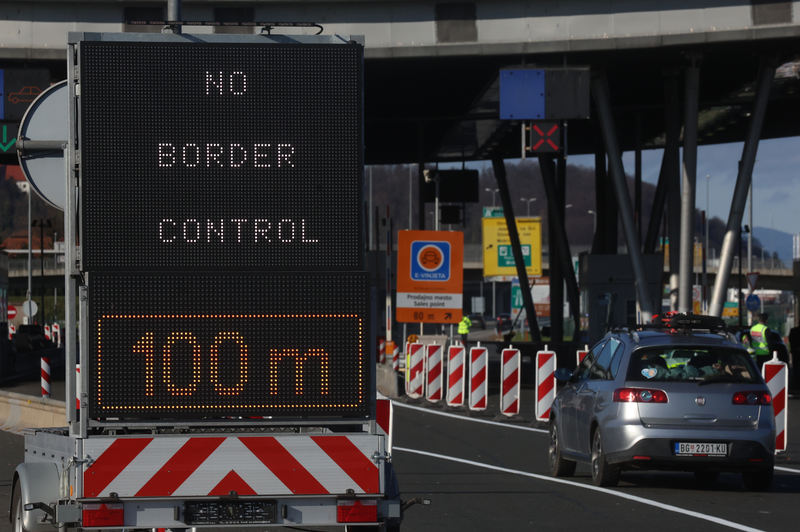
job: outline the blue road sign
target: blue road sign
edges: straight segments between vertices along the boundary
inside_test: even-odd
[[[411,243],[411,262],[410,275],[413,280],[424,281],[448,281],[450,277],[451,247],[449,242],[441,241],[415,241]]]
[[[753,312],[760,310],[761,306],[761,302],[759,297],[754,293],[751,294],[746,297],[746,307],[748,311]]]

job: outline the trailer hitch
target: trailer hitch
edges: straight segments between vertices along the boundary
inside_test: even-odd
[[[431,499],[425,499],[420,497],[416,497],[406,502],[402,502],[401,511],[404,512],[412,506],[416,504],[420,504],[424,506],[431,506]]]
[[[42,502],[36,502],[34,503],[27,503],[23,506],[25,511],[31,511],[37,509],[44,511],[55,523],[56,514],[54,509],[48,505]]]

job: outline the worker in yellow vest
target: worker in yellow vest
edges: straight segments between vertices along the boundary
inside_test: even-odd
[[[470,327],[471,327],[472,323],[468,316],[465,313],[458,325],[458,332],[461,336],[462,342],[466,349],[467,343],[467,339]]]
[[[769,338],[769,330],[766,324],[769,316],[767,312],[758,315],[758,323],[752,326],[750,330],[750,339],[751,355],[758,365],[760,370],[763,364],[770,359]]]

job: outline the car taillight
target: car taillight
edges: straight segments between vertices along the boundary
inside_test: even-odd
[[[655,389],[623,388],[614,390],[613,401],[616,402],[631,402],[654,403],[668,403],[668,399],[667,395],[664,391]]]
[[[82,509],[82,527],[120,527],[124,525],[124,508],[123,503],[84,503]]]
[[[377,522],[377,500],[373,499],[346,499],[337,501],[337,522],[342,523]]]
[[[733,395],[732,404],[741,405],[770,405],[772,402],[772,398],[769,392],[763,391],[745,391],[741,392],[737,392]]]

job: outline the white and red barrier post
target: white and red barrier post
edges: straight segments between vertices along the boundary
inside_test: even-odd
[[[76,384],[75,388],[76,392],[76,409],[80,411],[80,400],[82,388],[80,370],[81,372],[80,364],[76,364]]]
[[[507,416],[511,416],[519,414],[520,406],[520,382],[521,358],[519,350],[509,346],[509,348],[503,350],[501,357],[501,413]]]
[[[580,365],[589,352],[589,346],[587,345],[586,344],[583,350],[579,350],[576,352],[577,358],[577,366],[581,366]]]
[[[777,356],[777,352],[774,352],[773,359],[764,363],[762,369],[762,375],[768,387],[773,399],[773,406],[775,418],[776,430],[776,441],[775,452],[782,452],[786,450],[787,446],[787,413],[786,409],[788,389],[788,365],[778,360]]]
[[[53,341],[57,342],[57,346],[60,347],[61,345],[61,341],[60,326],[56,323],[55,322],[52,326],[52,331]]]
[[[485,410],[487,406],[488,364],[488,356],[487,349],[478,343],[477,346],[470,349],[469,394],[469,408],[473,411]]]
[[[545,350],[537,352],[536,359],[536,395],[537,399],[536,410],[536,419],[540,421],[547,421],[549,418],[550,409],[556,395],[556,380],[554,375],[556,368],[556,353],[547,349],[547,345],[545,345]]]
[[[425,364],[423,344],[416,343],[409,344],[408,364],[406,369],[407,381],[407,395],[412,398],[420,398],[424,393],[424,377],[425,373],[424,368]]]
[[[16,334],[16,329],[15,325],[11,324],[9,324],[8,327],[8,332],[9,340],[13,339],[13,335]]]
[[[52,339],[49,325],[44,325],[44,333],[45,337],[47,340],[51,340]]]
[[[50,361],[49,357],[41,357],[41,389],[42,397],[50,397],[51,393]]]
[[[377,336],[378,362],[384,365],[385,361],[385,356],[386,340],[384,336]]]
[[[434,343],[426,346],[427,376],[426,382],[427,388],[427,399],[432,402],[439,402],[442,398],[443,348],[443,346]]]
[[[385,437],[385,444],[386,452],[391,454],[392,448],[393,405],[390,399],[378,394],[376,405],[376,424],[378,434],[383,434]]]
[[[393,342],[392,359],[392,367],[393,371],[398,371],[399,367],[400,351],[399,344]]]
[[[462,344],[455,346],[450,346],[448,350],[448,375],[447,406],[463,406],[464,402],[464,390],[465,362],[464,360],[465,348]]]

